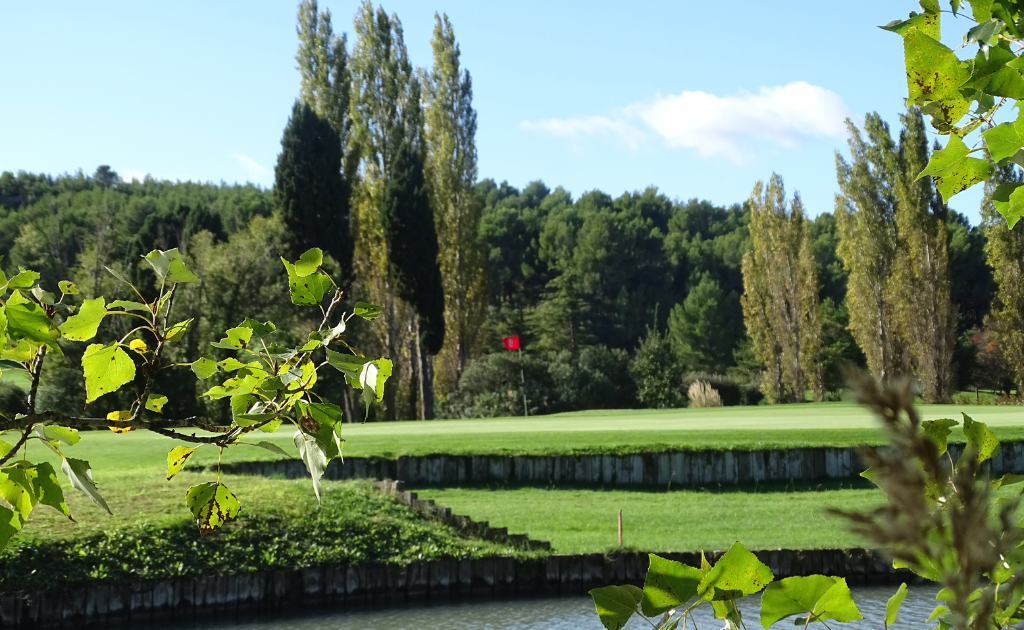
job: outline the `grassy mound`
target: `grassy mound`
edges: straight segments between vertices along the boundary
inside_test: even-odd
[[[133,489],[129,479],[109,493],[117,517],[103,519],[93,510],[74,506],[84,526],[61,523],[58,514],[40,514],[0,556],[0,592],[30,592],[65,585],[249,572],[348,563],[381,562],[399,564],[445,557],[461,559],[494,555],[535,556],[539,554],[481,540],[460,538],[452,529],[430,520],[376,491],[366,482],[324,483],[323,506],[317,506],[309,483],[225,477],[223,482],[237,489],[244,508],[238,519],[202,538],[181,502],[173,507],[164,501],[164,492],[146,483]],[[149,489],[157,494],[146,504],[124,505],[126,496]]]

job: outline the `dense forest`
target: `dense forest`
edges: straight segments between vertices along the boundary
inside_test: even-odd
[[[981,227],[943,205],[929,181],[912,178],[930,154],[919,113],[909,109],[895,138],[876,114],[850,129],[850,157],[837,156],[837,208],[804,208],[798,194],[788,195],[779,175],[733,194],[738,203],[725,208],[699,199],[670,199],[654,188],[617,195],[595,190],[576,195],[536,180],[521,189],[477,176],[472,84],[446,16],[436,17],[433,67],[417,69],[407,59],[399,18],[365,2],[355,16],[355,42],[334,34],[330,13],[308,0],[299,5],[297,59],[303,86],[283,135],[274,187],[122,179],[108,167],[61,176],[7,171],[0,176],[0,268],[39,270],[43,287],[72,279],[86,297],[126,298],[123,287],[104,268],[144,280],[138,257],[153,249],[178,248],[201,279],[175,307],[180,317],[195,317],[182,357],[217,356],[213,336],[247,317],[274,321],[285,336],[305,323],[290,304],[280,256],[318,245],[335,273],[352,284],[348,297],[383,305],[384,317],[352,326],[353,346],[393,358],[396,367],[381,408],[370,410],[370,419],[522,415],[525,395],[529,414],[596,408],[685,407],[691,382],[708,381],[729,405],[836,399],[842,395],[844,366],[864,366],[880,377],[912,372],[929,400],[947,400],[959,391],[981,388],[1010,396],[1024,380],[1024,335],[1019,331],[1024,297],[1018,276],[994,277],[989,260],[1017,257],[1023,247],[985,201]],[[80,409],[84,385],[55,363],[40,398],[44,408]],[[232,411],[191,395],[192,380],[163,384],[182,412],[225,420]],[[8,370],[0,381],[0,405],[14,407],[21,385]],[[340,381],[331,388],[351,421],[363,418]],[[500,339],[518,334],[522,351],[505,351]]]

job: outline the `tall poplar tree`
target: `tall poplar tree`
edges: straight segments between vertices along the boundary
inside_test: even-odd
[[[783,181],[774,173],[766,188],[762,181],[756,184],[749,203],[751,211],[750,228],[753,250],[744,255],[742,264],[745,292],[741,300],[749,335],[752,339],[755,357],[766,367],[762,389],[770,402],[803,401],[807,389],[811,390],[816,401],[824,398],[820,370],[821,333],[816,266],[806,218],[799,194],[794,195],[792,202],[787,204]]]
[[[848,164],[840,153],[836,153],[837,178],[841,193],[836,195],[835,214],[839,237],[837,252],[849,274],[847,285],[847,302],[850,320],[849,328],[865,356],[870,372],[878,379],[891,378],[907,370],[906,354],[899,332],[897,300],[893,290],[893,274],[899,251],[895,206],[898,149],[889,132],[889,127],[876,112],[866,115],[864,128],[866,139],[851,121],[847,121],[852,162]]]
[[[895,268],[893,289],[902,336],[908,350],[912,371],[921,383],[923,399],[927,402],[943,402],[948,400],[954,388],[953,354],[956,341],[956,312],[951,300],[951,288],[949,264],[949,234],[946,224],[946,209],[936,192],[930,177],[917,178],[929,161],[928,140],[922,116],[915,107],[900,116],[903,123],[899,144],[899,160],[896,180],[895,217],[899,238],[899,254]]]
[[[354,25],[357,38],[350,61],[352,84],[350,107],[352,119],[352,144],[359,148],[360,183],[354,196],[354,214],[356,274],[361,284],[360,292],[385,308],[384,325],[376,329],[383,350],[394,360],[406,356],[412,342],[411,308],[397,298],[393,279],[389,271],[389,255],[381,215],[385,186],[400,146],[407,141],[411,150],[423,154],[423,121],[420,84],[409,61],[400,20],[365,0],[356,13]],[[393,386],[385,389],[385,419],[397,418],[397,392]],[[414,374],[401,374],[402,360],[396,360],[392,382],[413,385],[410,379]]]
[[[985,183],[985,193],[981,209],[984,230],[987,238],[986,253],[998,288],[992,304],[990,320],[995,329],[999,347],[1011,371],[1018,395],[1024,392],[1024,232],[1020,228],[1010,229],[1002,215],[997,212],[992,202],[993,194],[1000,185],[1024,183],[1021,170],[1012,163],[996,168],[993,178]]]
[[[472,83],[469,71],[460,69],[460,50],[448,17],[435,14],[435,26],[432,40],[433,66],[425,78],[424,89],[428,180],[440,248],[440,261],[445,297],[446,344],[439,358],[439,382],[447,392],[454,389],[467,365],[479,350],[481,329],[486,313],[487,296],[486,255],[478,235],[483,205],[472,192],[477,176],[477,155],[475,143],[477,116],[472,104]]]
[[[432,210],[429,203],[422,155],[411,147],[410,142],[403,142],[395,155],[388,179],[385,184],[381,211],[382,225],[388,250],[389,264],[388,270],[398,297],[410,305],[416,313],[414,328],[414,357],[419,392],[421,419],[433,419],[433,376],[431,356],[441,351],[445,335],[445,299],[438,260],[438,243]]]

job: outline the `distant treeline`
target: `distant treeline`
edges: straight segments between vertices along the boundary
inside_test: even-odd
[[[684,406],[687,385],[695,379],[709,380],[720,390],[727,405],[759,402],[762,374],[744,325],[742,259],[752,248],[749,202],[725,208],[700,200],[674,201],[652,189],[613,197],[597,190],[574,199],[567,191],[535,182],[521,190],[485,179],[472,188],[482,208],[478,244],[485,252],[488,301],[479,350],[453,390],[439,392],[440,416],[521,415],[523,376],[531,413],[593,408]],[[292,238],[275,210],[275,193],[249,185],[220,185],[158,181],[125,182],[104,166],[91,176],[80,173],[55,177],[18,172],[0,174],[0,252],[6,272],[22,266],[40,271],[45,286],[69,277],[89,296],[123,297],[124,288],[103,267],[141,275],[137,257],[155,248],[180,248],[203,280],[189,300],[178,301],[181,317],[197,317],[186,352],[209,353],[209,344],[247,315],[272,320],[285,332],[303,315],[289,304],[285,277],[277,257]],[[986,260],[984,231],[951,211],[947,217],[953,301],[958,305],[956,366],[959,387],[1012,388],[1012,379],[1001,359],[994,361],[985,323],[996,288]],[[836,253],[838,238],[834,215],[825,212],[806,222],[817,274],[822,328],[821,368],[826,391],[833,396],[842,388],[841,366],[866,364],[848,329],[847,273]],[[83,385],[68,378],[43,393],[47,405],[80,409]],[[500,338],[520,334],[523,354],[503,350]],[[203,412],[222,417],[226,411],[213,405]],[[200,411],[203,403],[196,401],[180,412]]]

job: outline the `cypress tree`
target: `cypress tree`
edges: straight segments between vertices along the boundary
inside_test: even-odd
[[[431,357],[441,350],[445,335],[445,299],[438,260],[438,243],[434,221],[426,186],[422,156],[407,142],[403,142],[394,157],[384,189],[381,207],[381,219],[388,253],[388,269],[397,296],[411,306],[415,312],[415,356],[421,404],[421,419],[431,419],[433,415],[433,397]]]
[[[282,149],[275,168],[275,195],[285,221],[292,235],[293,257],[311,247],[320,247],[341,265],[341,283],[347,283],[352,275],[353,242],[349,230],[349,207],[347,190],[341,170],[342,153],[335,129],[325,120],[319,117],[306,102],[296,100],[291,116],[282,136]]]
[[[820,369],[821,332],[816,267],[803,207],[798,193],[787,205],[782,178],[774,173],[766,188],[761,181],[756,184],[750,200],[751,215],[750,230],[754,249],[744,255],[742,266],[745,290],[741,302],[756,358],[766,366],[762,389],[770,402],[803,401],[806,390],[811,389],[815,400],[823,399]]]
[[[1010,369],[1018,396],[1024,392],[1024,320],[1024,231],[1009,229],[1005,220],[996,210],[992,202],[992,197],[997,187],[1004,184],[1021,183],[1024,179],[1019,168],[1011,163],[997,168],[995,174],[985,185],[985,193],[981,209],[984,231],[987,238],[986,253],[998,288],[992,304],[990,320],[995,332],[999,347]]]

